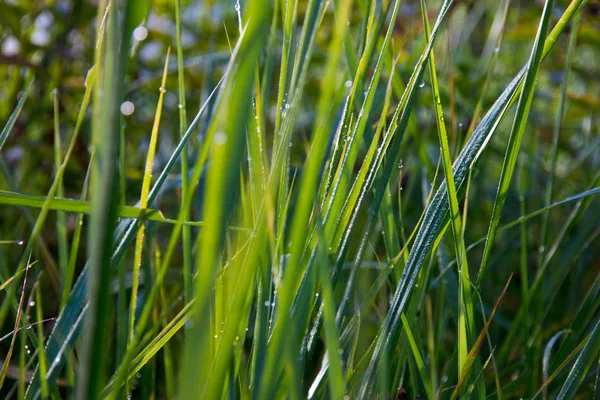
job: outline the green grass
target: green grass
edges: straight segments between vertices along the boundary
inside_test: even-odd
[[[369,0],[127,1],[105,0],[76,6],[0,4],[0,44],[16,39],[21,47],[1,59],[0,156],[0,397],[22,399],[220,398],[359,399],[429,398],[433,399],[600,398],[600,270],[597,262],[600,227],[599,77],[597,4],[583,0],[534,2]],[[32,32],[42,29],[50,37],[48,44],[34,45]],[[121,107],[126,100],[135,103],[133,114]]]

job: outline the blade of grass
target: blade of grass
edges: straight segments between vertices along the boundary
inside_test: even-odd
[[[552,201],[554,191],[558,153],[558,144],[564,116],[565,112],[566,96],[572,61],[575,50],[576,40],[578,36],[580,15],[579,12],[574,18],[571,28],[571,33],[567,53],[558,103],[558,109],[556,113],[556,118],[554,124],[551,152],[551,162],[549,172],[549,180],[545,195],[545,205],[549,205]],[[550,213],[545,213],[542,218],[541,233],[541,248],[544,249],[539,257],[543,260],[546,254],[546,248],[550,233],[550,228],[548,224]]]
[[[58,246],[58,255],[59,269],[61,276],[61,281],[65,282],[66,278],[68,261],[68,249],[66,223],[66,218],[64,212],[57,212],[56,217],[56,227]],[[58,169],[60,168],[62,156],[62,143],[60,131],[59,102],[59,96],[58,91],[56,88],[53,92],[54,118],[54,156],[56,173],[58,173]],[[60,197],[64,197],[64,189],[62,179],[58,179],[58,184],[57,195]]]
[[[127,29],[123,29],[122,38],[119,34],[118,3],[111,1],[109,5],[106,38],[106,48],[103,55],[100,50],[96,50],[96,65],[102,65],[94,90],[94,105],[92,127],[92,147],[96,153],[95,164],[92,168],[90,193],[92,209],[88,242],[90,262],[90,269],[88,295],[90,303],[84,339],[82,363],[78,381],[77,394],[79,398],[97,399],[106,379],[106,352],[108,331],[105,326],[108,320],[109,300],[109,284],[111,277],[111,256],[113,244],[112,237],[117,224],[118,184],[115,167],[118,154],[120,127],[120,113],[119,109],[124,89],[124,78],[127,67],[130,39]],[[124,19],[126,26],[133,16],[133,1],[126,4]],[[100,27],[100,18],[105,3],[101,2],[99,6],[98,25]]]
[[[459,311],[458,334],[459,341],[458,360],[459,369],[461,372],[466,362],[470,338],[474,329],[472,298],[466,253],[463,235],[463,230],[452,169],[452,163],[443,114],[433,50],[429,55],[430,74],[434,106],[444,169],[445,181],[447,185],[448,198],[450,207],[450,217],[453,234],[456,257],[458,261],[459,283]],[[421,7],[426,37],[430,37],[430,30],[426,10],[425,0],[421,0]],[[485,388],[478,384],[478,390],[484,390],[480,394],[480,398],[485,398]],[[458,378],[466,378],[462,376]]]
[[[511,130],[499,182],[497,194],[493,210],[478,276],[477,281],[478,288],[485,274],[497,232],[498,227],[511,179],[514,172],[524,133],[536,86],[541,63],[544,51],[544,41],[547,35],[549,22],[552,11],[553,0],[547,0],[545,4],[538,30],[523,83],[523,88],[521,92],[517,106],[515,118]]]
[[[159,91],[159,97],[149,144],[140,198],[140,210],[145,210],[148,205],[148,198],[152,176],[152,172],[156,147],[158,140],[158,134],[163,105],[168,67],[168,62],[170,54],[170,48],[168,48],[163,71],[162,82]],[[137,297],[139,282],[139,276],[142,259],[142,252],[144,240],[145,228],[145,224],[141,221],[141,225],[137,231],[134,256],[132,289],[131,293],[128,337],[132,340],[134,332],[137,303]]]
[[[589,337],[585,340],[585,344],[581,352],[577,358],[557,397],[558,400],[565,400],[574,398],[578,389],[593,363],[597,360],[597,357],[600,352],[600,320],[598,320],[595,325]]]
[[[44,377],[47,370],[47,361],[45,357],[44,346],[43,315],[43,308],[42,297],[40,287],[39,278],[34,289],[36,301],[35,303],[36,311],[37,326],[38,340],[38,345],[37,349],[39,360],[40,370],[42,373]],[[49,393],[48,386],[46,381],[43,377],[41,381],[42,393],[42,398],[47,398]]]
[[[464,371],[461,371],[459,380],[452,394],[451,399],[453,400],[457,398],[460,392],[461,387],[465,383],[465,379],[468,375],[468,371],[472,368],[475,360],[486,337],[492,321],[505,295],[513,275],[511,274],[492,311],[477,339],[469,352],[466,362],[462,367]]]
[[[27,86],[19,100],[15,108],[11,114],[7,122],[4,126],[2,131],[0,134],[0,153],[2,148],[14,126],[14,125],[22,110],[28,97],[32,91],[34,87],[34,79],[32,79]]]
[[[185,76],[185,72],[183,62],[183,48],[181,38],[181,0],[174,0],[175,6],[176,37],[177,55],[178,86],[179,96],[179,123],[180,139],[183,139],[187,128]],[[186,302],[189,302],[193,295],[192,272],[192,256],[191,229],[186,226],[182,226],[182,237],[184,280],[185,293]],[[188,153],[185,149],[181,154],[181,174],[182,178],[181,187],[181,193],[182,199],[186,199],[189,187],[188,176]],[[190,217],[189,210],[184,210],[183,219],[188,221]]]

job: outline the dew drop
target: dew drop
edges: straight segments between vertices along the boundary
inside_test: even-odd
[[[425,86],[425,83],[422,79],[419,84],[419,87],[422,88]]]
[[[498,53],[500,49],[499,47],[495,47],[493,51],[495,52],[493,53]]]
[[[24,241],[22,240],[17,240],[16,244],[19,246],[22,246],[24,243]]]
[[[344,85],[346,88],[350,88],[352,86],[352,82],[351,80],[347,80]]]
[[[34,301],[30,301],[29,304],[30,308],[31,307],[35,306],[35,302]]]
[[[126,101],[121,104],[120,109],[121,113],[126,116],[132,115],[135,109],[135,104],[130,101]]]
[[[148,29],[143,26],[138,26],[138,27],[134,29],[133,34],[134,38],[138,41],[142,41],[147,38],[148,34]]]

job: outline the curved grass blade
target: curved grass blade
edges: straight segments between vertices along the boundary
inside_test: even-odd
[[[161,86],[159,90],[159,97],[147,155],[145,169],[140,198],[140,209],[143,210],[148,206],[148,196],[151,182],[153,165],[157,142],[164,97],[168,67],[168,62],[170,54],[170,46],[167,51]],[[133,338],[135,322],[135,317],[137,305],[137,299],[140,269],[142,261],[142,250],[144,241],[145,225],[142,221],[136,236],[136,240],[134,258],[132,287],[130,303],[130,308],[128,338]]]
[[[23,108],[26,101],[34,86],[35,79],[32,79],[26,88],[18,102],[15,108],[11,114],[0,135],[0,152],[12,129],[15,123]]]
[[[600,352],[600,318],[596,323],[592,332],[585,342],[585,344],[581,352],[577,358],[572,368],[557,397],[558,400],[569,400],[575,397],[578,389],[593,363],[597,361],[597,357]]]

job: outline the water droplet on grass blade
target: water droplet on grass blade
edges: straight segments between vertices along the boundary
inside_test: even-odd
[[[126,101],[121,104],[120,109],[121,113],[126,116],[132,115],[135,109],[135,104],[130,101]]]
[[[134,29],[133,34],[134,38],[138,41],[142,41],[147,38],[148,34],[148,29],[143,26],[138,26],[138,27]]]

